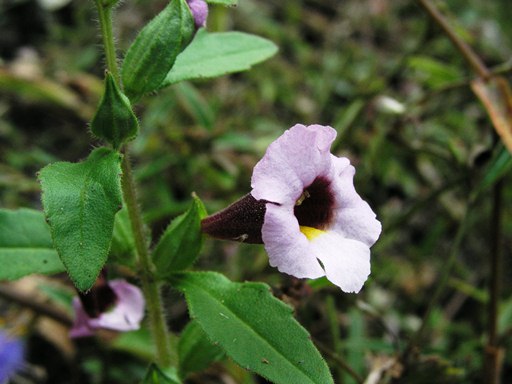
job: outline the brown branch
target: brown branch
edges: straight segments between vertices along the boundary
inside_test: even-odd
[[[418,0],[420,4],[427,12],[431,17],[442,29],[447,36],[478,75],[485,80],[489,79],[492,75],[490,71],[476,53],[472,50],[470,46],[460,39],[441,13],[438,10],[429,0]]]
[[[486,348],[486,367],[487,383],[491,384],[495,384],[499,383],[499,379],[502,360],[502,352],[499,345],[498,326],[498,311],[499,299],[501,288],[501,280],[502,256],[500,251],[500,247],[502,236],[503,181],[501,180],[494,185],[493,194],[493,205],[490,224],[491,233],[490,246],[490,266],[489,289],[490,294],[488,308],[488,340]]]
[[[0,284],[0,297],[17,304],[30,309],[38,314],[48,317],[67,326],[71,326],[73,322],[69,315],[60,310],[50,306],[46,303],[40,301],[29,295],[21,294],[7,284]]]

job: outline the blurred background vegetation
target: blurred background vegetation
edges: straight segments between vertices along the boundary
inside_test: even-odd
[[[203,82],[183,83],[144,99],[137,109],[142,133],[132,145],[132,156],[140,189],[141,203],[154,236],[159,236],[170,220],[185,209],[195,191],[213,213],[249,191],[252,169],[271,141],[295,123],[332,125],[338,132],[333,153],[350,158],[357,170],[355,185],[383,222],[383,234],[372,250],[372,275],[359,295],[345,294],[323,280],[307,283],[288,278],[270,267],[263,247],[208,240],[196,269],[215,269],[235,280],[266,281],[278,296],[295,307],[297,319],[307,328],[328,361],[337,383],[354,383],[373,374],[377,382],[430,383],[484,383],[483,368],[488,329],[489,264],[497,217],[501,216],[502,283],[498,329],[503,360],[502,383],[512,381],[511,337],[512,323],[511,269],[512,223],[510,176],[503,176],[500,199],[485,180],[496,168],[496,161],[502,149],[486,113],[468,85],[474,75],[447,38],[414,1],[398,0],[241,0],[237,8],[210,7],[209,31],[238,30],[264,36],[279,45],[279,54],[249,71]],[[87,128],[101,94],[104,65],[93,1],[7,0],[0,1],[0,208],[41,207],[36,171],[56,160],[77,161],[84,158],[95,144]],[[135,341],[112,343],[111,335],[71,344],[64,329],[56,330],[23,307],[3,299],[0,322],[22,324],[27,341],[28,382],[69,383],[128,383],[142,376],[146,365],[143,350]],[[490,68],[499,67],[509,78],[512,68],[512,10],[507,0],[453,0],[436,3],[459,35],[474,48]],[[166,1],[125,0],[116,11],[115,25],[120,58],[142,25],[162,8]],[[225,359],[189,379],[190,383],[264,383]],[[16,289],[32,291],[57,306],[65,279],[59,278],[20,281]],[[169,326],[178,333],[187,319],[186,307],[178,294],[168,290]],[[457,257],[437,302],[429,304],[447,266],[450,253]],[[428,309],[430,313],[421,334],[417,333]]]

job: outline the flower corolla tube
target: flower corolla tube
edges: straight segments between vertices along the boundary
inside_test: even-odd
[[[137,286],[130,284],[124,280],[118,279],[96,285],[87,293],[74,298],[72,303],[75,314],[75,318],[74,323],[70,331],[70,336],[74,338],[92,336],[97,329],[107,329],[117,331],[125,331],[136,330],[140,328],[140,324],[144,316],[145,301],[142,292]]]
[[[4,383],[18,370],[22,367],[24,350],[22,342],[15,338],[11,338],[6,332],[0,330],[0,383]]]
[[[289,129],[269,146],[264,156],[255,166],[251,181],[252,191],[222,211],[204,219],[202,223],[202,230],[213,237],[263,244],[269,256],[270,265],[282,272],[300,278],[318,278],[323,276],[346,292],[359,292],[370,273],[370,248],[377,240],[381,232],[381,225],[372,209],[356,192],[353,183],[355,170],[347,158],[334,156],[330,152],[330,147],[336,136],[336,131],[328,126],[314,125],[306,126],[298,124]]]

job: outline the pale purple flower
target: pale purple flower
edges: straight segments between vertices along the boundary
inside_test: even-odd
[[[123,280],[119,280],[108,281],[108,286],[113,293],[112,303],[100,313],[92,314],[85,309],[82,302],[79,297],[75,297],[72,302],[75,313],[75,320],[72,328],[70,331],[70,336],[76,338],[90,336],[98,329],[106,329],[118,331],[125,331],[136,330],[140,328],[140,324],[144,316],[145,301],[141,291],[137,286],[130,284]],[[101,300],[101,297],[94,300],[96,301]]]
[[[189,7],[195,22],[196,28],[206,27],[206,21],[208,14],[208,4],[203,0],[186,0]]]
[[[0,383],[6,382],[16,371],[22,367],[24,350],[23,345],[18,339],[9,337],[5,332],[0,330]]]
[[[269,256],[270,265],[282,272],[300,278],[318,278],[324,276],[346,292],[359,292],[370,273],[370,248],[377,240],[381,231],[381,225],[372,209],[356,192],[353,183],[355,170],[347,158],[334,156],[330,152],[330,147],[337,133],[332,127],[317,125],[306,126],[298,124],[288,130],[268,147],[265,155],[254,168],[251,182],[252,192],[220,213],[203,220],[203,231],[219,238],[228,238],[255,243],[262,241]]]

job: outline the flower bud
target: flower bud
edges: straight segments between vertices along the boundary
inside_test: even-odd
[[[203,0],[187,0],[187,3],[190,9],[194,19],[197,30],[198,29],[206,26],[206,21],[208,14],[208,7],[207,3]]]

